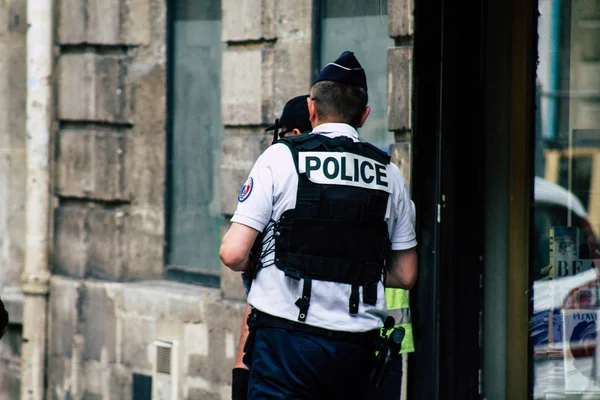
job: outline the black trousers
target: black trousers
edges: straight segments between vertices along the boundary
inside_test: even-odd
[[[246,354],[244,361],[250,368],[248,400],[289,399],[307,400],[318,399],[371,399],[375,389],[369,379],[374,359],[374,347],[340,340],[335,340],[302,332],[280,328],[257,328],[252,347]]]
[[[401,356],[398,356],[390,361],[386,374],[379,388],[376,389],[372,398],[374,400],[400,400],[401,396],[402,370],[403,365]]]

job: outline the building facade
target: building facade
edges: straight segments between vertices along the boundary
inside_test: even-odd
[[[264,132],[289,98],[307,93],[316,72],[344,50],[353,50],[367,71],[372,112],[360,135],[391,155],[408,180],[417,211],[419,278],[410,295],[416,352],[408,356],[404,384],[407,399],[600,399],[597,315],[600,308],[597,271],[600,257],[600,0],[421,1],[405,0],[12,0],[0,2],[0,274],[0,292],[13,320],[0,345],[0,399],[150,399],[153,388],[178,399],[230,399],[230,379],[245,303],[240,277],[219,264],[218,245],[236,205],[238,192],[256,158],[272,141]]]
[[[289,98],[308,92],[314,73],[348,47],[375,70],[370,72],[371,98],[377,109],[368,135],[399,162],[406,175],[410,176],[410,101],[412,25],[412,1],[319,2],[278,0],[142,1],[65,0],[34,3],[18,0],[0,3],[1,85],[0,117],[2,144],[0,219],[4,232],[0,251],[2,296],[12,317],[9,333],[0,343],[1,369],[0,398],[97,399],[149,399],[153,379],[176,388],[177,399],[230,399],[230,377],[245,305],[240,276],[219,265],[218,243],[236,206],[237,194],[252,165],[271,140],[263,129],[273,121]],[[33,174],[31,138],[37,84],[33,63],[35,37],[28,25],[35,27],[50,23],[46,45],[51,53],[47,81],[50,92],[46,106],[51,114],[48,146],[47,265],[31,271],[25,265],[36,257],[27,239],[33,235],[27,218]],[[344,41],[344,32],[353,22],[358,30]],[[165,373],[165,347],[171,360]]]

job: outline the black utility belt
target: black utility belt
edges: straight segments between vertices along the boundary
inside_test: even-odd
[[[306,333],[335,340],[345,341],[367,346],[375,346],[380,337],[380,329],[376,329],[364,332],[352,332],[336,331],[313,326],[303,323],[289,320],[261,312],[255,309],[254,311],[255,315],[254,328],[277,328]]]

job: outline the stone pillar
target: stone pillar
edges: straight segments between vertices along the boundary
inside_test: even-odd
[[[270,143],[271,135],[265,135],[264,130],[279,115],[286,101],[295,96],[309,93],[311,72],[312,20],[312,0],[222,0],[222,39],[226,44],[222,65],[222,120],[226,134],[222,144],[221,171],[221,211],[229,220],[237,205],[237,195],[256,159]],[[221,274],[221,287],[224,297],[231,299],[245,300],[239,273],[234,273],[222,265]]]
[[[388,129],[395,133],[395,144],[391,145],[390,153],[394,162],[400,166],[410,190],[411,164],[412,118],[412,66],[413,44],[413,0],[388,0],[388,33],[395,41],[395,46],[388,49]]]
[[[26,45],[27,21],[26,0],[0,1],[0,80],[0,229],[2,236],[0,243],[0,263],[2,270],[0,277],[0,293],[10,316],[11,325],[0,344],[0,398],[18,399],[20,394],[21,364],[21,327],[23,319],[23,297],[21,279],[24,264],[25,240],[25,209],[27,169],[25,148],[26,128],[25,124],[26,94],[26,60],[27,56]]]
[[[388,49],[388,129],[395,133],[395,143],[390,146],[390,152],[392,159],[400,168],[405,178],[409,191],[411,190],[412,138],[412,92],[413,86],[412,77],[413,35],[414,37],[413,22],[414,4],[413,0],[388,0],[388,33],[395,41],[395,46]],[[408,367],[406,353],[403,357],[402,399],[406,399],[407,393],[407,379]]]
[[[24,208],[26,187],[25,122],[26,80],[26,35],[27,29],[26,0],[17,0],[8,2],[0,2],[0,69],[1,73],[0,78],[0,229],[3,238],[0,244],[0,265],[2,265],[2,273],[0,277],[0,290],[7,286],[12,286],[11,290],[19,286],[24,259],[25,237],[25,212]]]
[[[166,3],[159,0],[61,0],[58,5],[57,113],[58,131],[56,135],[53,190],[55,195],[53,265],[58,272],[77,278],[92,276],[112,280],[152,278],[161,276],[163,271],[165,150],[166,104]]]

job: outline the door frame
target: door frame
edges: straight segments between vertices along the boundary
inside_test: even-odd
[[[459,4],[438,0],[429,0],[425,6],[422,1],[415,4],[414,78],[413,121],[414,132],[413,197],[416,205],[419,248],[419,279],[411,294],[416,352],[409,356],[408,399],[479,399],[483,397],[482,370],[482,327],[484,259],[484,239],[475,243],[474,248],[462,245],[460,240],[451,240],[472,230],[483,237],[485,206],[470,209],[473,218],[466,220],[456,216],[465,216],[464,189],[484,203],[485,177],[476,170],[485,168],[485,143],[479,141],[477,147],[480,156],[473,159],[473,172],[458,165],[465,154],[461,141],[478,139],[468,134],[469,126],[485,127],[486,115],[478,119],[477,110],[486,111],[481,104],[485,98],[485,52],[495,51],[486,47],[487,18],[497,18],[487,13],[487,5],[494,0],[483,2],[465,0]],[[509,38],[503,51],[509,59],[507,75],[507,100],[503,112],[507,119],[508,172],[506,260],[506,325],[486,328],[503,330],[502,335],[506,339],[505,392],[509,399],[528,399],[531,394],[531,356],[528,325],[531,304],[529,282],[530,236],[533,205],[533,146],[535,114],[535,82],[537,51],[537,0],[511,0],[505,3],[505,21],[500,25]],[[474,109],[462,123],[452,115],[466,105]],[[461,311],[463,304],[456,298],[469,295],[475,305]],[[473,189],[461,184],[466,178],[474,180]],[[464,94],[481,94],[481,98],[471,99]],[[478,39],[467,40],[469,29]]]
[[[532,349],[529,332],[529,318],[531,314],[530,265],[530,238],[533,234],[533,219],[534,196],[533,192],[535,147],[535,89],[537,54],[537,32],[538,2],[534,0],[513,0],[511,4],[512,14],[512,41],[510,94],[509,171],[508,262],[507,309],[507,358],[506,362],[507,394],[510,399],[526,399],[532,397]]]

